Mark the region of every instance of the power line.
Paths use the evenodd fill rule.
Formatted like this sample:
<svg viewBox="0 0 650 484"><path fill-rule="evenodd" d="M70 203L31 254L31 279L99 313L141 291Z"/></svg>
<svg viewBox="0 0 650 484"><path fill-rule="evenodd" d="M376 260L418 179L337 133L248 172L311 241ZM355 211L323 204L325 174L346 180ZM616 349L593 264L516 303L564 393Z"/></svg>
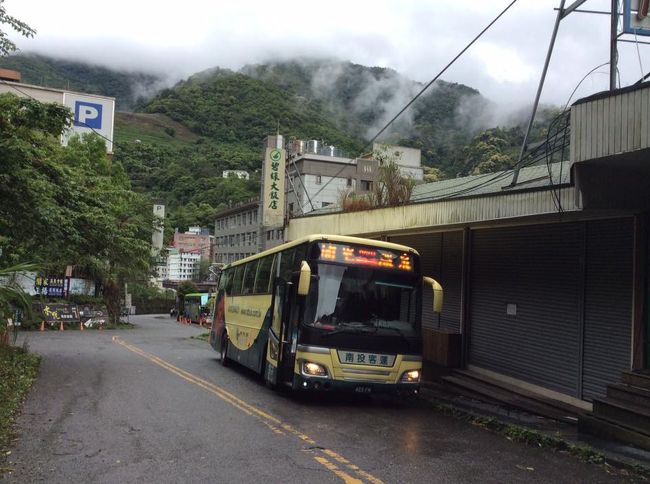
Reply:
<svg viewBox="0 0 650 484"><path fill-rule="evenodd" d="M332 177L314 194L314 198L324 190L330 182L339 176L347 166L352 165L354 161L361 157L367 148L371 148L375 140L397 119L450 67L495 23L519 0L513 0L480 32L432 79L390 120L381 128L377 134L372 137L362 150L358 158L352 158L342 166L340 170Z"/></svg>

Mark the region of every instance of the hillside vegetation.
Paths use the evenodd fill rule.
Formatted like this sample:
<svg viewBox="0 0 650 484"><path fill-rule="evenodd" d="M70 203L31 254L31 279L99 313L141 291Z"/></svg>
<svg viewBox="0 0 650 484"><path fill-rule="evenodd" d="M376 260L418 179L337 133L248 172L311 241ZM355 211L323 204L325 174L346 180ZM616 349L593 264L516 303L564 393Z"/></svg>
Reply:
<svg viewBox="0 0 650 484"><path fill-rule="evenodd" d="M102 95L116 98L116 109L121 110L131 111L140 99L144 99L154 94L158 90L162 80L158 77L149 73L120 71L96 65L54 58L33 54L23 54L4 57L0 57L0 67L20 71L24 83L36 85Z"/></svg>
<svg viewBox="0 0 650 484"><path fill-rule="evenodd" d="M393 70L325 59L303 59L246 66L239 72L216 68L196 74L147 98L139 97L162 84L162 80L150 74L118 72L106 68L30 55L0 59L0 66L22 71L25 82L62 87L116 97L118 108L124 111L136 107L135 113L117 112L115 122L115 159L122 163L131 179L133 188L165 203L169 219L166 225L168 239L176 226L182 230L195 223L212 226L216 211L258 195L263 138L278 131L287 138L314 139L339 147L352 157L369 150L368 141L423 87ZM381 141L422 149L423 163L445 178L504 169L514 164L523 138L524 118L510 122L508 126L489 125L494 106L475 89L461 84L439 81L382 134ZM546 126L556 112L543 109L530 142L544 138ZM251 173L251 180L223 179L221 175L225 169L244 169Z"/></svg>

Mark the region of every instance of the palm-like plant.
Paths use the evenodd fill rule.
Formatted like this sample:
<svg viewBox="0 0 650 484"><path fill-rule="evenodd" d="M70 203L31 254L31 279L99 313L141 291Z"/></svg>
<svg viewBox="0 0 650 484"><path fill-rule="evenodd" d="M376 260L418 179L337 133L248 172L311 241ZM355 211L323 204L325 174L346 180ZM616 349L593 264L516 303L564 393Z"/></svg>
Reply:
<svg viewBox="0 0 650 484"><path fill-rule="evenodd" d="M7 340L7 329L8 319L12 317L14 310L19 309L23 311L27 318L31 319L32 310L31 303L31 298L17 282L17 274L32 271L36 269L35 264L18 264L4 268L0 268L0 344L6 344Z"/></svg>

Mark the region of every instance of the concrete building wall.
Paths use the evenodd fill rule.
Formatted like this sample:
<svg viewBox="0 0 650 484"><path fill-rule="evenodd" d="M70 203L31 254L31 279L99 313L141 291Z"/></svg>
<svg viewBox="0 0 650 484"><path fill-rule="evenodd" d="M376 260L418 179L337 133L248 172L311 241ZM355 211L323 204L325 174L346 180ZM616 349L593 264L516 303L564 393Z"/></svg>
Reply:
<svg viewBox="0 0 650 484"><path fill-rule="evenodd" d="M215 262L222 263L230 263L242 258L259 252L261 243L260 236L260 230L259 203L256 202L222 212L215 222Z"/></svg>

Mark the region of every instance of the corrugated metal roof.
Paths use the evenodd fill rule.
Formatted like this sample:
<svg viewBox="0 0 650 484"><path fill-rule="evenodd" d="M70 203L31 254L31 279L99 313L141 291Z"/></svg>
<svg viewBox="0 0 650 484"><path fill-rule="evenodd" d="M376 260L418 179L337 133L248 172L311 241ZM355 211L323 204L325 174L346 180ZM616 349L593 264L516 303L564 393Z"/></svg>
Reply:
<svg viewBox="0 0 650 484"><path fill-rule="evenodd" d="M550 187L555 185L566 184L570 183L570 164L568 161L521 168L517 185L513 187L507 187L513 178L513 170L463 177L418 185L414 188L410 202L434 201L432 200L459 198L481 195L500 194L522 190Z"/></svg>

